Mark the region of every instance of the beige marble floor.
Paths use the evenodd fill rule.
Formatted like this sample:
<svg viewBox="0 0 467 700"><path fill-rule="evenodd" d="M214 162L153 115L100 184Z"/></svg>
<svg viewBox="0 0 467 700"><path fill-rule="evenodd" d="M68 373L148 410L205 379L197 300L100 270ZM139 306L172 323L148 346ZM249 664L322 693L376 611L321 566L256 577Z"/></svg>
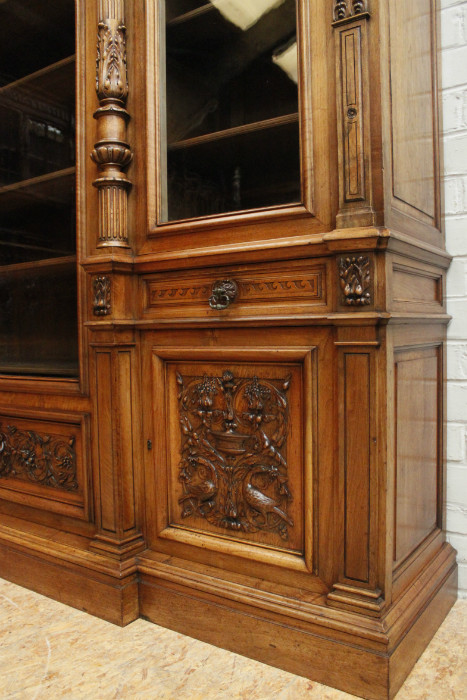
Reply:
<svg viewBox="0 0 467 700"><path fill-rule="evenodd" d="M352 696L222 650L140 620L122 629L7 582L0 580L0 700L78 699L95 700L119 699L144 700L160 699L199 700L296 700L307 698L327 700L346 700ZM467 600L458 601L397 696L397 700L467 700Z"/></svg>

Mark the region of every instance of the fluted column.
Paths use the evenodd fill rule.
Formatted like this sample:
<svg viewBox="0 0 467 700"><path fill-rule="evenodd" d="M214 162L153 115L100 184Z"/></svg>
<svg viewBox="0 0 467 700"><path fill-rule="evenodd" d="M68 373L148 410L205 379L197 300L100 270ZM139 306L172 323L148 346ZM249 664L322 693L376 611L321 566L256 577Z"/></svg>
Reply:
<svg viewBox="0 0 467 700"><path fill-rule="evenodd" d="M130 162L132 155L126 136L127 123L130 117L126 109L128 91L124 13L124 0L98 0L98 25L96 89L100 105L94 115L97 121L97 141L91 156L99 169L99 177L93 183L99 192L99 239L96 247L114 246L128 248L127 199L131 184L124 171Z"/></svg>

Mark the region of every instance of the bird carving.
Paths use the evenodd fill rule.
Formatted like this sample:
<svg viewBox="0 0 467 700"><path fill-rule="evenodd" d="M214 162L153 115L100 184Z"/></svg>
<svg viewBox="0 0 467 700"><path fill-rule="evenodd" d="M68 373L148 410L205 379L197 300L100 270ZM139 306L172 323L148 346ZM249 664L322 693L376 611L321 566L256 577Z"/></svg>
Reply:
<svg viewBox="0 0 467 700"><path fill-rule="evenodd" d="M254 477L260 475L275 479L278 473L276 468L269 466L259 465L252 468L243 483L243 497L245 501L251 509L261 514L264 519L264 523L266 523L268 514L273 513L277 515L289 525L292 527L294 524L292 519L288 516L286 512L279 507L279 501L269 496L253 485L252 481Z"/></svg>
<svg viewBox="0 0 467 700"><path fill-rule="evenodd" d="M180 480L184 483L185 489L185 495L179 499L179 504L189 500L197 509L201 509L205 505L212 509L214 506L218 488L216 470L214 465L210 460L198 455L189 458L189 469L183 467L180 474ZM190 513L186 511L186 516Z"/></svg>

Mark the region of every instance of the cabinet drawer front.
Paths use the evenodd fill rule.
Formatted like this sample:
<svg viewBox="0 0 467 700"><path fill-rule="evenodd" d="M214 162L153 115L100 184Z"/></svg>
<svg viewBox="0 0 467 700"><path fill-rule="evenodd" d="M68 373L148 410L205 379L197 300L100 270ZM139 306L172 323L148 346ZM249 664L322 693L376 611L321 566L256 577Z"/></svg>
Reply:
<svg viewBox="0 0 467 700"><path fill-rule="evenodd" d="M279 265L265 265L217 268L213 270L155 274L143 278L145 304L144 313L146 317L161 318L186 318L211 319L275 316L293 311L295 315L324 312L328 307L327 278L327 264L310 265L300 261L293 261ZM236 295L227 308L219 309L211 308L210 301L216 288L216 282L233 281L236 287Z"/></svg>

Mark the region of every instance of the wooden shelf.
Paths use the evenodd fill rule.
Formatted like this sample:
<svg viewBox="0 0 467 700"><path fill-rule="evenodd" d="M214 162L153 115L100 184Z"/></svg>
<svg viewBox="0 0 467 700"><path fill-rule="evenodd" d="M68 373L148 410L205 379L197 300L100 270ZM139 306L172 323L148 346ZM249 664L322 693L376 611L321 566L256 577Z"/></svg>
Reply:
<svg viewBox="0 0 467 700"><path fill-rule="evenodd" d="M186 139L169 144L168 150L173 151L197 146L225 139L275 128L291 124L298 123L299 117L298 113L295 113L247 124L187 139Z"/></svg>
<svg viewBox="0 0 467 700"><path fill-rule="evenodd" d="M12 82L8 83L0 88L0 101L4 98L8 98L15 90L22 89L30 89L39 97L43 95L50 99L53 98L53 103L59 105L66 105L74 102L75 96L75 55L72 55Z"/></svg>
<svg viewBox="0 0 467 700"><path fill-rule="evenodd" d="M167 27L171 27L183 24L199 17L212 11L216 9L214 5L208 3L176 17L167 21Z"/></svg>
<svg viewBox="0 0 467 700"><path fill-rule="evenodd" d="M20 274L32 270L37 274L47 273L52 270L60 271L69 268L75 268L76 264L76 255L65 255L60 257L50 258L28 262L0 266L0 273L16 273Z"/></svg>
<svg viewBox="0 0 467 700"><path fill-rule="evenodd" d="M30 363L8 362L0 362L0 375L18 375L22 376L26 375L33 376L67 377L66 378L78 376L78 366L77 362L66 362L60 363L54 360L53 363L39 362Z"/></svg>
<svg viewBox="0 0 467 700"><path fill-rule="evenodd" d="M33 201L37 203L42 202L60 204L64 204L68 203L70 187L73 185L76 168L71 167L26 180L21 181L0 187L0 202L3 212L9 211L23 205L26 201L30 203Z"/></svg>

